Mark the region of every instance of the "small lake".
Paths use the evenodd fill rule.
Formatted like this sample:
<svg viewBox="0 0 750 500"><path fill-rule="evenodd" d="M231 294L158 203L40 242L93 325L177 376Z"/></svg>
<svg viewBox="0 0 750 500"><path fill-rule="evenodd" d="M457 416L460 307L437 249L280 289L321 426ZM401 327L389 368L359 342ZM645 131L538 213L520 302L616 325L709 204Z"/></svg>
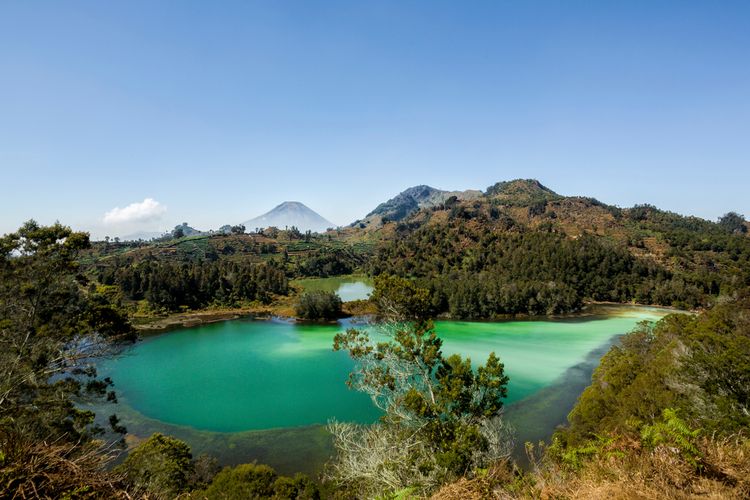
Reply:
<svg viewBox="0 0 750 500"><path fill-rule="evenodd" d="M379 414L366 395L347 389L345 382L353 364L346 353L332 351L333 335L353 325L351 319L332 325L299 324L280 320L235 320L175 331L148 338L100 366L101 373L114 379L120 403L98 411L102 417L116 411L132 434L143 438L159 430L190 442L195 454L208 452L218 456L223 463L265 462L284 472L316 472L330 454L330 441L323 426L330 418L365 423L376 421ZM510 378L507 416L515 423L523 439L545 438L563 419L590 378L591 371L616 336L630 331L639 321L660 319L667 311L652 308L609 307L591 316L567 319L488 322L439 321L435 324L446 354L459 353L481 364L492 350L499 355Z"/></svg>
<svg viewBox="0 0 750 500"><path fill-rule="evenodd" d="M363 276L346 276L338 277L320 278L313 278L296 280L292 283L300 286L306 291L314 291L319 290L336 293L344 302L367 299L373 291L373 284L371 279Z"/></svg>

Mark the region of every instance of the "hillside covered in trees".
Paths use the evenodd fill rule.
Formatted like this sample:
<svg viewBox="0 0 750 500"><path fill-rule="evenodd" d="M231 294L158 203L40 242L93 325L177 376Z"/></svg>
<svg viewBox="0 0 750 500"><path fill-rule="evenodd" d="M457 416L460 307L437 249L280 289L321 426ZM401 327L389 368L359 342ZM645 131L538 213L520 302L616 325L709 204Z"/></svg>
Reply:
<svg viewBox="0 0 750 500"><path fill-rule="evenodd" d="M750 286L750 239L747 222L739 214L729 213L716 222L665 212L647 204L626 209L607 205L592 198L561 196L533 179L499 182L482 191L448 192L419 185L378 206L363 222L321 234L271 228L248 234L237 232L186 236L150 242L98 242L81 258L86 275L101 285L114 288L131 311L148 309L165 313L214 307L237 307L248 303L271 304L280 299L288 301L298 292L287 285L292 279L366 273L375 276L386 273L416 280L433 294L432 314L467 319L486 319L511 315L550 315L580 311L588 301L650 304L692 309L708 306L714 298Z"/></svg>
<svg viewBox="0 0 750 500"><path fill-rule="evenodd" d="M708 305L713 297L750 286L750 239L747 234L747 224L741 216L730 212L717 223L662 211L647 205L624 209L606 205L592 198L562 197L532 179L493 184L481 197L461 201L453 196L440 204L416 211L398 221L389 221L367 234L379 236L380 242L367 268L374 274L388 272L415 279L434 292L436 313L446 312L455 317L476 319L508 314L557 314L578 310L585 301L635 302L692 309Z"/></svg>
<svg viewBox="0 0 750 500"><path fill-rule="evenodd" d="M360 270L372 252L368 244L349 244L336 239L333 235L304 234L294 228L283 230L272 228L258 233L205 234L146 242L94 242L81 258L83 272L131 314L144 314L149 316L210 308L238 308L248 304L272 305L280 301L289 301L295 290L288 285L295 278L347 275Z"/></svg>

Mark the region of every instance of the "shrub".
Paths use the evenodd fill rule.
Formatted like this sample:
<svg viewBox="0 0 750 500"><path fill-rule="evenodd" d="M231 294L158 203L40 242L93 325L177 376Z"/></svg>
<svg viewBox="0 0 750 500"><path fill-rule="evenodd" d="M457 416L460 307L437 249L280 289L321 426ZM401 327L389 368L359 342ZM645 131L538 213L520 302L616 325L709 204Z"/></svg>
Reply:
<svg viewBox="0 0 750 500"><path fill-rule="evenodd" d="M195 497L209 500L218 499L262 499L270 498L278 500L293 499L319 499L319 494L317 488L307 476L300 475L293 477L279 476L270 466L259 464L242 464L235 467L223 469L203 492L199 492Z"/></svg>
<svg viewBox="0 0 750 500"><path fill-rule="evenodd" d="M190 478L194 471L191 452L187 444L175 438L156 433L132 450L118 470L132 486L137 489L149 492L160 498L171 498L187 489Z"/></svg>
<svg viewBox="0 0 750 500"><path fill-rule="evenodd" d="M296 313L300 318L308 320L332 320L342 316L342 302L339 296L332 292L322 291L312 291L305 293L301 296L296 308Z"/></svg>

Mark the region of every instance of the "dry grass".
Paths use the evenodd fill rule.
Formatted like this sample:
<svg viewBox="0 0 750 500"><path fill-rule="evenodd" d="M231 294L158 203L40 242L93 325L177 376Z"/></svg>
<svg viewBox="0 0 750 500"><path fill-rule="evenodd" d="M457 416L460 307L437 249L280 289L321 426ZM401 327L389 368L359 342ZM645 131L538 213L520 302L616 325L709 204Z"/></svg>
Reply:
<svg viewBox="0 0 750 500"><path fill-rule="evenodd" d="M503 488L516 483L520 477L520 471L508 462L504 462L490 469L486 473L472 479L462 478L455 482L443 487L430 498L434 500L450 500L454 499L469 500L482 500L490 498L501 499L507 499L518 498L513 494Z"/></svg>
<svg viewBox="0 0 750 500"><path fill-rule="evenodd" d="M105 466L113 457L112 453L93 445L84 446L66 443L33 443L4 440L0 463L0 498L9 499L94 499L105 498L113 500L135 498L124 489L119 477L105 470Z"/></svg>
<svg viewBox="0 0 750 500"><path fill-rule="evenodd" d="M514 498L563 499L743 499L750 498L750 440L740 436L720 439L705 436L698 445L703 458L701 468L697 470L683 459L677 451L664 446L651 450L642 449L636 442L618 441L616 452L603 454L588 462L579 471L571 471L555 463L546 461L538 466L536 472L523 475L504 474L492 473L480 478L462 479L439 490L432 498L439 500L466 499L507 499Z"/></svg>

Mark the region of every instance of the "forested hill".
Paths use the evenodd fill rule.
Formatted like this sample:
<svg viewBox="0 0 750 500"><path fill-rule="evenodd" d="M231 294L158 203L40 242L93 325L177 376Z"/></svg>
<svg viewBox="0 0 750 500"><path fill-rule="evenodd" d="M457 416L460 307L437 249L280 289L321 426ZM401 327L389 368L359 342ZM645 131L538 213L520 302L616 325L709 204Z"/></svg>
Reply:
<svg viewBox="0 0 750 500"><path fill-rule="evenodd" d="M535 180L515 180L496 183L475 199L446 198L442 203L419 209L399 221L391 221L358 230L381 242L368 266L372 274L387 272L419 279L432 290L435 312L448 312L457 317L482 318L515 313L547 314L566 312L579 308L584 300L649 303L691 308L707 305L713 296L729 294L750 284L750 241L747 222L735 213L728 213L716 223L660 210L648 204L626 209L604 204L593 198L561 196Z"/></svg>
<svg viewBox="0 0 750 500"><path fill-rule="evenodd" d="M255 233L185 235L153 242L99 242L83 255L83 264L88 276L102 285L119 287L125 299L172 311L203 308L211 305L234 306L248 301L273 302L275 297L289 295L287 279L328 276L365 272L372 275L393 274L416 279L431 291L432 312L460 318L486 319L509 314L561 314L578 310L588 301L631 302L691 308L708 306L717 295L728 295L750 285L750 240L747 223L741 215L729 212L716 223L663 211L648 204L624 209L598 202L595 198L562 196L535 180L517 180L497 183L482 191L443 191L419 185L378 206L367 218L351 226L317 234L271 228Z"/></svg>
<svg viewBox="0 0 750 500"><path fill-rule="evenodd" d="M85 276L107 289L131 312L138 310L145 313L193 310L214 306L235 308L251 302L270 304L292 293L287 281L299 277L325 277L349 274L362 269L372 254L371 245L343 242L332 235L303 234L295 228L288 230L269 228L257 233L224 234L220 233L175 237L148 242L97 242L81 256Z"/></svg>

